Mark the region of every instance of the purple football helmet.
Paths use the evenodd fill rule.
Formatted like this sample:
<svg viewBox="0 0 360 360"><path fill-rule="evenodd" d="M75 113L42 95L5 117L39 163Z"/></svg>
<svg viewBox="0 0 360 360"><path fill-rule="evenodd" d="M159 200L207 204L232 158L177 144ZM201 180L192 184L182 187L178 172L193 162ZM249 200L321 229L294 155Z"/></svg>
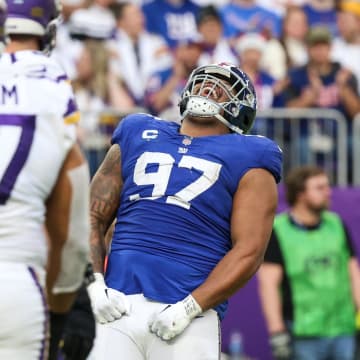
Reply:
<svg viewBox="0 0 360 360"><path fill-rule="evenodd" d="M61 8L59 0L7 0L7 14L5 24L5 35L17 34L37 36L41 38L42 51L49 52L55 44L56 27L59 21L60 11Z"/></svg>
<svg viewBox="0 0 360 360"><path fill-rule="evenodd" d="M180 112L183 117L188 115L199 117L215 117L227 126L231 131L242 134L247 133L251 128L255 118L257 106L257 102L255 90L249 78L240 68L235 65L227 63L221 63L197 67L192 73L181 95L180 105ZM210 98L211 93L216 87L220 87L228 96L229 100L222 103L218 103ZM203 96L203 90L206 86L210 91L207 96ZM194 86L197 84L201 84L201 86Z"/></svg>

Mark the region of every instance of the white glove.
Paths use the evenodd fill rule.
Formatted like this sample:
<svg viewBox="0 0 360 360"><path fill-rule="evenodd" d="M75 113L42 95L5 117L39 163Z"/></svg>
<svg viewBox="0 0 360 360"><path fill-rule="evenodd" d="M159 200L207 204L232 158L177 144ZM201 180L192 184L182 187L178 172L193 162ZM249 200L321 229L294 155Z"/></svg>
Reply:
<svg viewBox="0 0 360 360"><path fill-rule="evenodd" d="M103 274L99 273L94 273L95 281L89 284L87 288L93 311L94 314L97 321L102 324L113 321L120 318L124 314L130 314L130 304L125 294L114 289L108 288L105 283L104 279Z"/></svg>
<svg viewBox="0 0 360 360"><path fill-rule="evenodd" d="M149 325L150 331L154 333L163 340L167 341L182 333L185 329L195 317L202 313L202 310L200 306L192 296L191 294L181 301L180 301L173 305L169 305L159 313L154 313L150 320Z"/></svg>

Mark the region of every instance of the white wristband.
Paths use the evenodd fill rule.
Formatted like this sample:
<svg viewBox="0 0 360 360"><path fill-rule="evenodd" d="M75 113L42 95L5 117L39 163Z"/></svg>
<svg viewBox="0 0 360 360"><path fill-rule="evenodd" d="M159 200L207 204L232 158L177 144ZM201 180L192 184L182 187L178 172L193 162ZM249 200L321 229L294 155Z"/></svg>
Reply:
<svg viewBox="0 0 360 360"><path fill-rule="evenodd" d="M94 275L95 282L96 282L103 285L105 288L106 286L104 278L104 275L102 273L96 272L92 275Z"/></svg>
<svg viewBox="0 0 360 360"><path fill-rule="evenodd" d="M190 293L182 302L184 306L185 310L185 311L188 317L191 319L195 318L197 316L202 313L202 310L200 306Z"/></svg>

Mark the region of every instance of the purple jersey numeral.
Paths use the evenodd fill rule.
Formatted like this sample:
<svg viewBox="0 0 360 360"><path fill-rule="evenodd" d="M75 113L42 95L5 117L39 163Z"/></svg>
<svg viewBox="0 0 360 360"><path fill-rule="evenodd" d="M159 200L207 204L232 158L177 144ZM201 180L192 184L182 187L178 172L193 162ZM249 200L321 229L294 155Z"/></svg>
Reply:
<svg viewBox="0 0 360 360"><path fill-rule="evenodd" d="M3 176L0 180L0 205L4 205L9 198L12 190L15 184L16 180L28 157L33 139L35 127L35 116L31 115L10 115L0 114L0 125L14 126L18 126L22 128L20 139L14 155L5 171Z"/></svg>

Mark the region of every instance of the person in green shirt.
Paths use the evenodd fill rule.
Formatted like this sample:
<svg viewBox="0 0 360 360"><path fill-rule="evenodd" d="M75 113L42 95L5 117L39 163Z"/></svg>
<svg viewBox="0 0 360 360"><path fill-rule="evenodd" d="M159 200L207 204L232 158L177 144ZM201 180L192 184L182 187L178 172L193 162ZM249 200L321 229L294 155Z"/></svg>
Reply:
<svg viewBox="0 0 360 360"><path fill-rule="evenodd" d="M350 237L339 215L328 210L331 194L331 189L328 177L322 169L310 166L298 167L290 172L285 182L287 200L290 206L289 210L276 216L270 241L264 258L264 262L258 272L260 298L269 334L272 352L275 359L318 360L353 360L355 349L355 315L360 306L360 272Z"/></svg>

